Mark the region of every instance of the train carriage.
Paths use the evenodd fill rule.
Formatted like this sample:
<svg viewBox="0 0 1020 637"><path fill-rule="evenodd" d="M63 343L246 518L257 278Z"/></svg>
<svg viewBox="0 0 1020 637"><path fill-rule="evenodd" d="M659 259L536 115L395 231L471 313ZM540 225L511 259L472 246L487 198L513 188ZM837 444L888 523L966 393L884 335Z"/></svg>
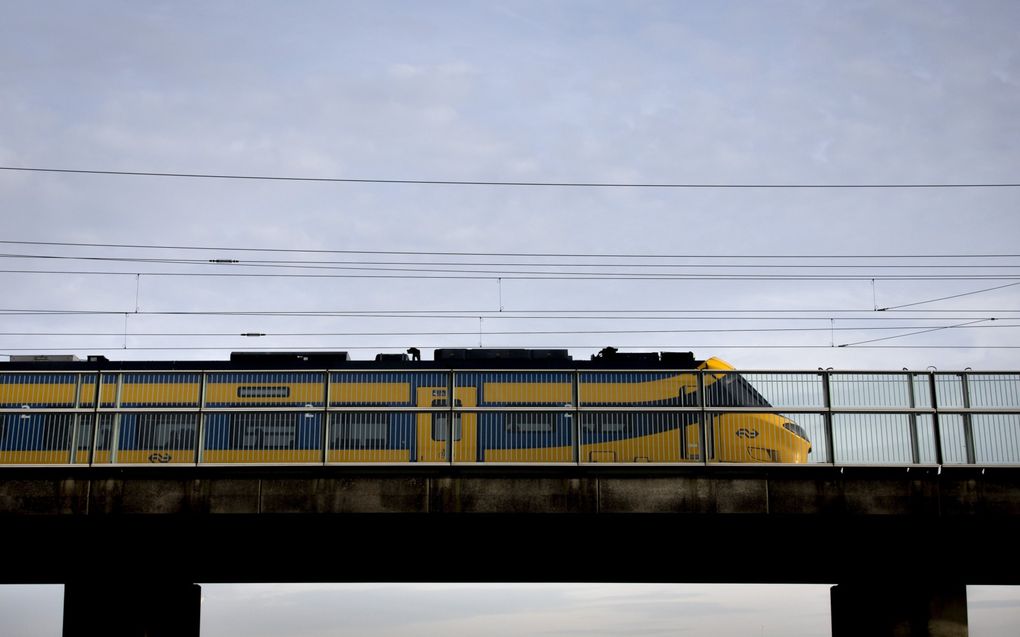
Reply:
<svg viewBox="0 0 1020 637"><path fill-rule="evenodd" d="M589 361L575 361L563 350L503 350L437 349L434 361L407 360L406 356L383 355L372 361L350 361L345 353L313 354L235 355L230 362L117 363L101 359L79 362L12 362L0 367L0 464L112 464L541 463L806 462L811 445L803 428L777 411L733 368L718 359L698 361L688 354L620 354L609 348Z"/></svg>

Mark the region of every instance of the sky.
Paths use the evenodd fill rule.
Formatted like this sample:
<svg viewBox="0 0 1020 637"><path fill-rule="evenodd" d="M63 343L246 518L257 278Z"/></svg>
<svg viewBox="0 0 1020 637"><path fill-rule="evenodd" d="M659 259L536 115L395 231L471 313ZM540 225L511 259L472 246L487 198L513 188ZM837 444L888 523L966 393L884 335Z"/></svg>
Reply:
<svg viewBox="0 0 1020 637"><path fill-rule="evenodd" d="M1020 163L1020 4L1010 0L954 2L331 2L3 2L0 13L0 163L1 167L347 179L704 185L1015 184ZM1010 278L1020 266L1020 188L691 188L456 185L217 179L32 172L0 169L0 242L0 270L0 354L52 353L105 354L115 360L222 359L237 348L337 349L365 359L380 351L441 347L567 347L580 359L609 344L625 350L677 350L724 358L743 369L1015 369L1020 292ZM353 598L362 634L450 633L452 629L522 632L529 617L547 617L550 633L631 631L638 617L651 635L702 616L715 634L827 634L827 589L723 589L558 587L486 588L478 593L482 610L442 606L445 593L395 586L341 588L342 594L284 588L207 587L203 634L271 634L286 609L314 608L301 635L334 634L329 612ZM56 634L59 588L8 588L0 596L5 634ZM1016 588L971 594L973 635L1014 634L1018 619ZM396 596L423 608L416 618L368 612ZM329 275L317 278L216 276L253 273ZM759 278L780 275L856 277L839 280ZM273 316L287 311L326 312L331 316ZM296 260L288 270L253 261ZM634 279L634 272L672 275L670 279ZM502 614L507 595L522 613Z"/></svg>
<svg viewBox="0 0 1020 637"><path fill-rule="evenodd" d="M509 2L505 3L177 2L8 3L0 30L0 167L351 179L678 184L1013 184L1020 153L1020 64L1015 37L1020 11L1015 2L808 2ZM700 359L718 355L739 368L1014 369L1020 287L1011 286L1020 258L1013 246L1020 230L1020 188L617 188L268 181L0 171L4 241L205 247L201 250L0 244L6 310L104 311L100 314L1 315L0 353L104 353L115 359L222 359L237 348L336 349L369 359L377 352L436 347L567 347L581 360L601 348L693 351ZM266 316L280 311L368 312L374 316ZM211 248L366 251L370 254L230 251ZM255 273L315 275L319 278L215 276ZM299 260L287 270L251 261ZM673 279L636 280L634 273L671 274ZM53 256L130 259L126 261L43 259ZM522 272L560 273L561 278L522 278ZM197 260L198 264L140 262L136 259ZM846 279L762 279L776 275Z"/></svg>
<svg viewBox="0 0 1020 637"><path fill-rule="evenodd" d="M812 637L830 635L829 585L743 585L551 584L414 584L202 585L202 633L203 637L300 635L310 637L351 634L369 637L477 635L508 637L524 634L564 637L577 635L640 636L679 635L733 637ZM61 586L0 586L0 607L7 634L29 637L48 637L60 634ZM969 586L968 591L969 634L975 637L1011 637L1020 623L1020 590L1016 587Z"/></svg>

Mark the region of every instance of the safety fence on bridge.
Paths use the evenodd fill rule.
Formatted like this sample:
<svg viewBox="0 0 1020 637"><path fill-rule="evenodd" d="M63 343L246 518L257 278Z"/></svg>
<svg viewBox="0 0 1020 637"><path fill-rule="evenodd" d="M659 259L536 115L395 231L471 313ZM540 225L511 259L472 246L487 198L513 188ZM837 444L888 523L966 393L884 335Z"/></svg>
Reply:
<svg viewBox="0 0 1020 637"><path fill-rule="evenodd" d="M408 464L602 463L709 464L754 463L865 465L1020 465L1020 372L618 370L398 370L0 372L0 465L29 465Z"/></svg>

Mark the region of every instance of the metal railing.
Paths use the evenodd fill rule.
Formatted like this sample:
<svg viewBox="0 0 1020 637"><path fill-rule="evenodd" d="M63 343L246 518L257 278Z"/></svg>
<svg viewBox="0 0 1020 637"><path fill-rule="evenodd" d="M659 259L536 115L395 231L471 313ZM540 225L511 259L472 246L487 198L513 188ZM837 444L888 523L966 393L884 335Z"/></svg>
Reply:
<svg viewBox="0 0 1020 637"><path fill-rule="evenodd" d="M0 372L0 465L376 464L623 463L681 464L772 463L856 465L1020 465L1020 372L617 370L383 370L253 371Z"/></svg>

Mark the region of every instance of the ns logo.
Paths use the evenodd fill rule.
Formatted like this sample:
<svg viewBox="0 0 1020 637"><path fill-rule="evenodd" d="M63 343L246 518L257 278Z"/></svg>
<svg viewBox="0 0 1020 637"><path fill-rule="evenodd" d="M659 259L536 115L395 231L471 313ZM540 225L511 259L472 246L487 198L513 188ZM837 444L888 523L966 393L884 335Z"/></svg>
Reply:
<svg viewBox="0 0 1020 637"><path fill-rule="evenodd" d="M751 439L757 438L761 434L756 430L752 430L745 428L741 428L736 431L736 436Z"/></svg>

